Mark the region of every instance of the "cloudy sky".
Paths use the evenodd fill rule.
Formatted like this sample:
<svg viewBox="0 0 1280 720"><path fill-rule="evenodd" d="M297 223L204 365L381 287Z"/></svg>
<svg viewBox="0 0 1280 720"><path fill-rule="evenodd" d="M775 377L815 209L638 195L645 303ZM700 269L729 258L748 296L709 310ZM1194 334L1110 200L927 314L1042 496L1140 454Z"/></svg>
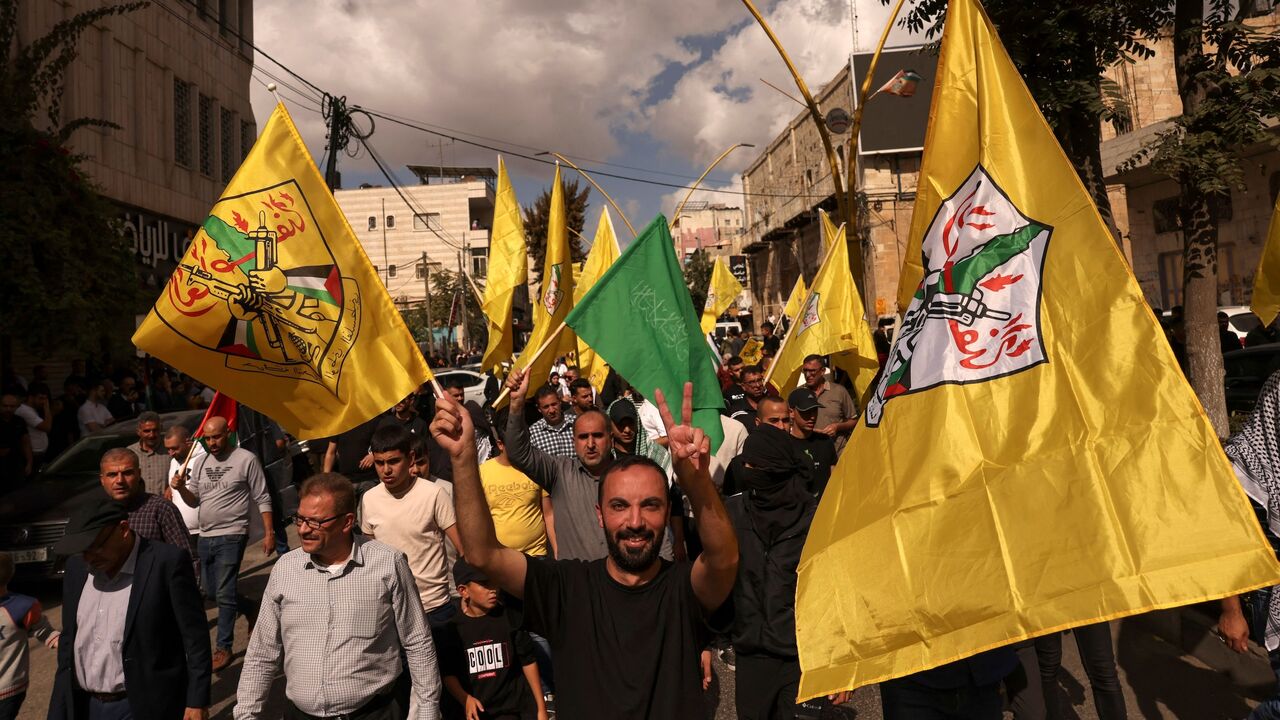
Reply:
<svg viewBox="0 0 1280 720"><path fill-rule="evenodd" d="M795 95L794 84L766 37L739 0L354 0L272 0L255 3L255 44L317 86L359 105L514 152L559 151L585 168L679 185L689 183L724 149L737 142L755 143L758 149L738 149L703 186L733 189L739 173L802 107L763 84L761 77ZM759 5L814 92L846 63L854 42L852 15L858 17L860 47L883 25L871 16L884 13L876 0L784 0ZM406 164L496 165L496 153L379 120L370 143L404 183L412 182ZM658 212L670 213L683 191L652 184L597 177L639 228ZM255 64L294 86L280 88L313 154L323 152L325 127L312 92L261 56ZM550 180L551 168L506 154L505 158L521 201L528 204ZM346 188L365 181L386 184L364 152L340 162ZM260 128L274 104L264 85L255 81L253 100ZM604 200L592 193L589 227ZM742 196L717 196L738 204ZM272 79L256 69L263 83Z"/></svg>

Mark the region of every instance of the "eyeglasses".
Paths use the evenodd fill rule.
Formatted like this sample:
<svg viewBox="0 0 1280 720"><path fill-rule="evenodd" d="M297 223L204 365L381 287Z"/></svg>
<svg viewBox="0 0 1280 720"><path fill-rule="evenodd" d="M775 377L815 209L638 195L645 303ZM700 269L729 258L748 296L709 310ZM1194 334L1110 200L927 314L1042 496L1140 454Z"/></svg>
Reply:
<svg viewBox="0 0 1280 720"><path fill-rule="evenodd" d="M309 528L315 530L322 529L324 525L344 515L340 514L328 518L320 519L314 519L301 516L294 516L292 519L293 524L299 527L305 525Z"/></svg>
<svg viewBox="0 0 1280 720"><path fill-rule="evenodd" d="M814 374L821 373L825 370L822 366L814 368L803 368L803 372L807 374Z"/></svg>

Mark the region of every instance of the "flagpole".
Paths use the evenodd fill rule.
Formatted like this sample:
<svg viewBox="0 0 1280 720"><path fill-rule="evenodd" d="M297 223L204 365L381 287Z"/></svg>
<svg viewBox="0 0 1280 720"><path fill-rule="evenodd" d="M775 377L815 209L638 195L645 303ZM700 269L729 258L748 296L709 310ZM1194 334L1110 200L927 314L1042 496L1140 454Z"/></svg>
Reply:
<svg viewBox="0 0 1280 720"><path fill-rule="evenodd" d="M583 170L567 158L557 152L551 151L545 151L537 155L543 155L550 154L571 167L581 174L608 202L620 216L631 232L634 239L638 234L624 213L610 195Z"/></svg>
<svg viewBox="0 0 1280 720"><path fill-rule="evenodd" d="M713 169L733 151L740 147L754 148L755 144L745 143L736 143L728 148L717 157L706 169L690 188L688 192L673 214L669 228L673 229L678 220L683 209L701 183Z"/></svg>
<svg viewBox="0 0 1280 720"><path fill-rule="evenodd" d="M523 369L528 370L548 348L555 342L559 335L566 327L566 323L562 321L552 333L548 337L535 351ZM509 394L509 390L504 387L492 404L493 407L498 407Z"/></svg>

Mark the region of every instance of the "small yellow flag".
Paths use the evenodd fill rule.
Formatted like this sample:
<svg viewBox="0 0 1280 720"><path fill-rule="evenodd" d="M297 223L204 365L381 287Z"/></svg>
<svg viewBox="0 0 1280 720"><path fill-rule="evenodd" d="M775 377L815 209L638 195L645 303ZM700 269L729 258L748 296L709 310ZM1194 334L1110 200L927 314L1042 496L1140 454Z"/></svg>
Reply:
<svg viewBox="0 0 1280 720"><path fill-rule="evenodd" d="M503 160L499 157L494 216L490 241L488 270L482 308L488 322L488 341L481 367L486 370L495 370L501 363L512 360L514 334L512 308L516 292L524 292L527 281L527 245L524 232L520 206L510 182Z"/></svg>
<svg viewBox="0 0 1280 720"><path fill-rule="evenodd" d="M533 331L515 366L530 370L531 388L546 383L555 360L576 350L575 334L567 327L560 329L564 319L572 308L574 299L574 276L569 241L564 194L559 167L557 163L550 203L545 257L539 297L533 307ZM551 343L535 360L534 355L549 339ZM559 329L559 335L552 338L553 333Z"/></svg>
<svg viewBox="0 0 1280 720"><path fill-rule="evenodd" d="M738 356L746 366L757 365L761 362L762 358L763 344L761 340L755 337L748 337L744 342Z"/></svg>
<svg viewBox="0 0 1280 720"><path fill-rule="evenodd" d="M600 217L592 246L584 262L582 270L575 281L574 300L576 304L614 262L618 258L620 251L608 209L604 207ZM590 348L579 338L577 343L578 349L577 359L580 376L587 379L598 392L602 390L608 371L608 365Z"/></svg>
<svg viewBox="0 0 1280 720"><path fill-rule="evenodd" d="M385 411L432 376L423 357L315 165L283 104L277 106L247 157L204 222L154 306L132 339L137 347L269 416L292 434L303 439L336 435Z"/></svg>
<svg viewBox="0 0 1280 720"><path fill-rule="evenodd" d="M858 400L864 398L879 367L872 337L863 312L863 305L849 268L848 249L843 226L838 231L824 212L820 212L827 254L777 356L770 367L766 379L784 396L797 385L804 358L811 354L830 355L832 362L850 374Z"/></svg>
<svg viewBox="0 0 1280 720"><path fill-rule="evenodd" d="M808 292L804 282L803 275L799 275L785 305L782 314L794 323Z"/></svg>
<svg viewBox="0 0 1280 720"><path fill-rule="evenodd" d="M1265 326L1270 325L1280 310L1280 198L1279 196L1271 219L1267 239L1255 275L1252 295L1251 308Z"/></svg>
<svg viewBox="0 0 1280 720"><path fill-rule="evenodd" d="M723 258L715 258L700 322L701 331L705 334L713 333L717 319L735 302L744 289L725 263Z"/></svg>
<svg viewBox="0 0 1280 720"><path fill-rule="evenodd" d="M800 564L796 608L802 699L903 676L1046 633L1158 609L1211 600L1280 581L1280 569L1213 432L1116 245L976 0L951 0L945 28L900 296L906 315L885 369L842 456L814 518Z"/></svg>

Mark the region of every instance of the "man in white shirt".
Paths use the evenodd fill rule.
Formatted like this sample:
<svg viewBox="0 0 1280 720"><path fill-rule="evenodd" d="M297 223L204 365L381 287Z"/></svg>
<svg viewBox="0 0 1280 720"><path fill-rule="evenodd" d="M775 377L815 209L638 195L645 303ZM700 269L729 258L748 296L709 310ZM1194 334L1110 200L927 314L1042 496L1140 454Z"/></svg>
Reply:
<svg viewBox="0 0 1280 720"><path fill-rule="evenodd" d="M88 396L77 412L77 417L81 436L94 432L114 423L114 419L105 404L108 393L105 381L99 381L91 386L88 391Z"/></svg>
<svg viewBox="0 0 1280 720"><path fill-rule="evenodd" d="M174 425L167 429L163 442L170 461L168 473L171 483L186 462L186 478L189 482L192 464L198 462L200 457L206 453L204 447L193 442L189 431L183 425ZM200 524L198 508L190 505L183 499L181 493L175 493L171 486L165 488L164 497L172 501L179 511L193 541L198 540Z"/></svg>
<svg viewBox="0 0 1280 720"><path fill-rule="evenodd" d="M52 429L53 415L50 406L48 386L34 381L29 387L25 401L20 404L15 414L26 422L35 465L38 468L48 448L48 432Z"/></svg>

